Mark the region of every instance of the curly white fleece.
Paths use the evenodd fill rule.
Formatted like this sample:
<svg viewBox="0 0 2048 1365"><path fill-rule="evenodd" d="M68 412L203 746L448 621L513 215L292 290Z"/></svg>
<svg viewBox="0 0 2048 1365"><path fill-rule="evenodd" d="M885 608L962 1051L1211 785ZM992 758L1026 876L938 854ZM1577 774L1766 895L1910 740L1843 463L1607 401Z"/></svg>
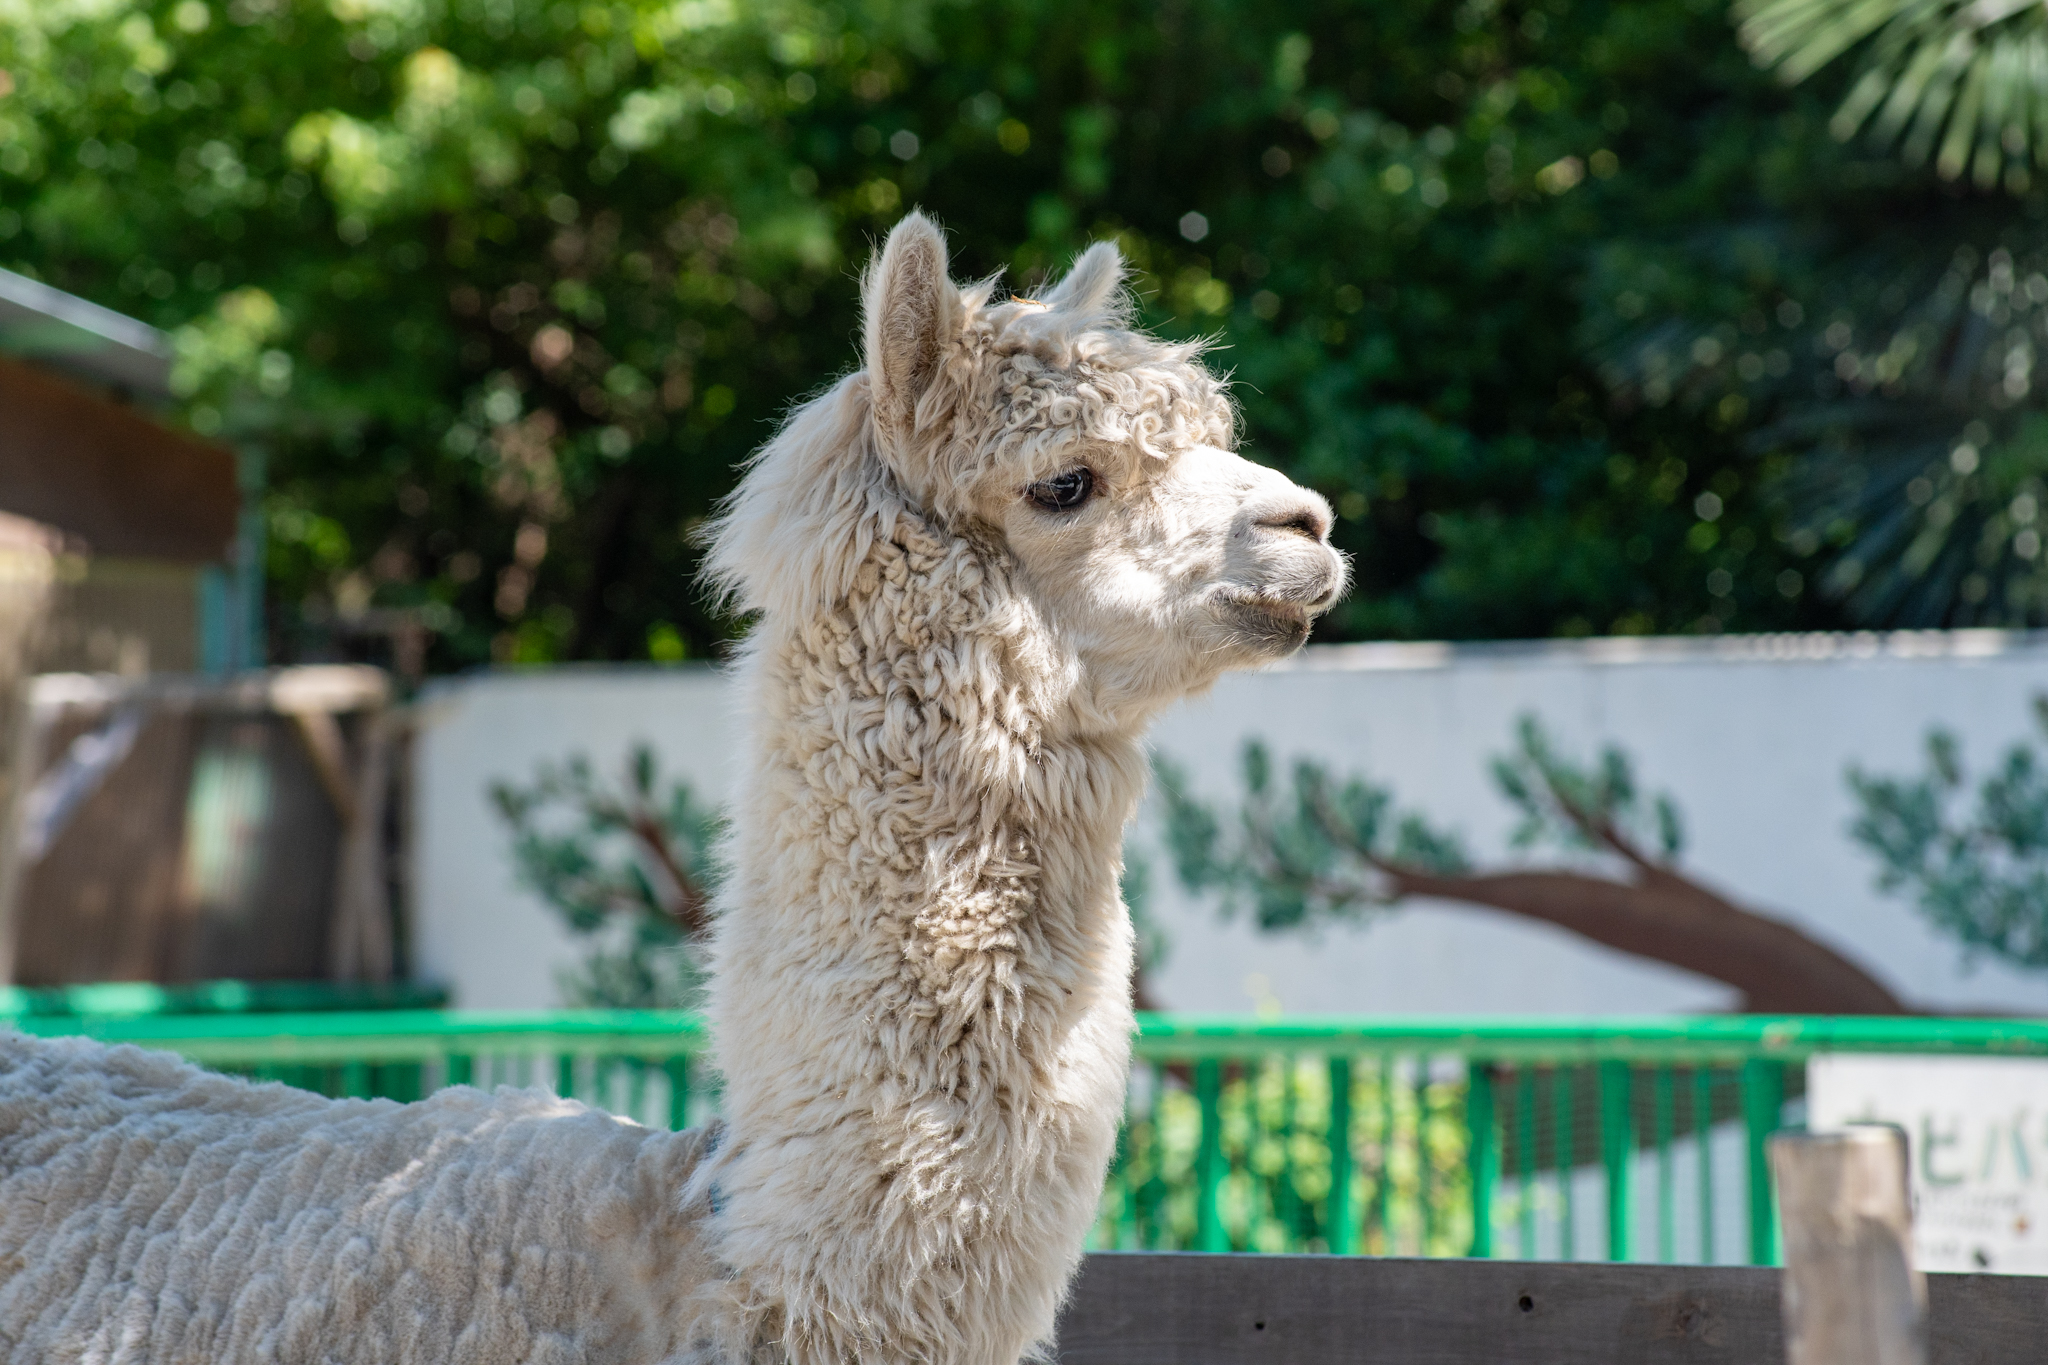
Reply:
<svg viewBox="0 0 2048 1365"><path fill-rule="evenodd" d="M575 1365L660 1361L682 1351L682 1300L710 1271L694 1224L675 1199L700 1158L706 1134L655 1132L539 1091L447 1089L418 1104L327 1099L280 1085L255 1085L202 1071L164 1053L0 1032L0 1358L12 1365L399 1365Z"/></svg>
<svg viewBox="0 0 2048 1365"><path fill-rule="evenodd" d="M1122 831L1143 790L1143 725L1170 700L1263 657L1211 608L1212 588L1259 596L1305 564L1334 593L1342 563L1293 528L1321 502L1224 451L1234 415L1192 346L1150 340L1124 324L1115 250L1096 246L1046 300L988 304L988 289L957 290L936 228L915 214L897 226L866 283L867 365L803 407L758 457L716 528L709 570L756 622L736 670L752 733L715 933L712 1013L726 1125L719 1136L653 1134L540 1094L446 1092L414 1106L339 1102L207 1076L163 1057L80 1044L0 1039L0 1337L9 1361L140 1365L266 1361L425 1365L667 1361L674 1365L1013 1365L1047 1338L1098 1200L1124 1097L1133 934L1118 889ZM1082 520L1032 520L1032 482L1080 461L1118 498Z"/></svg>

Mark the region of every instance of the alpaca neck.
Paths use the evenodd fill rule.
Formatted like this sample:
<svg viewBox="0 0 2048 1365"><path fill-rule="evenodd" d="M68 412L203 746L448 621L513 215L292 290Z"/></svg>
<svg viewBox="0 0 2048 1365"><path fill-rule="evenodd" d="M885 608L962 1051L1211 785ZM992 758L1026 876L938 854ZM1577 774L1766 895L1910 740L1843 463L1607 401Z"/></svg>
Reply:
<svg viewBox="0 0 2048 1365"><path fill-rule="evenodd" d="M716 1175L714 1237L759 1317L751 1329L797 1361L938 1361L1008 1365L1046 1331L1094 1210L1121 1109L1129 1039L1130 927L1117 893L1122 828L1140 794L1145 768L1135 732L1062 737L1058 706L1027 682L1048 676L1041 642L991 553L928 533L906 519L873 546L846 599L811 620L764 620L742 665L756 728L725 907L717 931L713 1010L730 1135Z"/></svg>

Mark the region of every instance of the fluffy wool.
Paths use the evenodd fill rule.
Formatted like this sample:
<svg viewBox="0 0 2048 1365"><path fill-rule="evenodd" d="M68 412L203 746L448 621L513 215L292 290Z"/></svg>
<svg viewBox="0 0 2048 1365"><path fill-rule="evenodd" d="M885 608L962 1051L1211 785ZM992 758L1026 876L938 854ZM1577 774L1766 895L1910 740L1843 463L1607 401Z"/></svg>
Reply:
<svg viewBox="0 0 2048 1365"><path fill-rule="evenodd" d="M1114 248L1093 247L1043 299L994 301L992 286L955 287L938 230L915 214L894 231L864 282L866 364L800 409L753 463L713 534L710 575L756 622L736 665L750 740L714 937L711 1008L725 1119L714 1136L655 1134L538 1093L449 1091L414 1106L340 1102L210 1077L147 1053L10 1039L0 1045L0 1332L20 1361L657 1361L759 1365L1013 1365L1047 1338L1094 1212L1122 1105L1129 1051L1132 933L1118 893L1122 831L1143 790L1142 730L1158 709L1220 675L1291 651L1345 582L1322 500L1229 452L1234 413L1193 345L1156 341L1128 327Z"/></svg>
<svg viewBox="0 0 2048 1365"><path fill-rule="evenodd" d="M565 1364L662 1361L682 1354L688 1287L713 1275L697 1222L675 1198L701 1157L705 1133L657 1133L538 1091L447 1089L422 1102L332 1101L278 1084L254 1085L202 1071L166 1054L7 1034L0 1043L0 1358L15 1365L179 1365L437 1362Z"/></svg>

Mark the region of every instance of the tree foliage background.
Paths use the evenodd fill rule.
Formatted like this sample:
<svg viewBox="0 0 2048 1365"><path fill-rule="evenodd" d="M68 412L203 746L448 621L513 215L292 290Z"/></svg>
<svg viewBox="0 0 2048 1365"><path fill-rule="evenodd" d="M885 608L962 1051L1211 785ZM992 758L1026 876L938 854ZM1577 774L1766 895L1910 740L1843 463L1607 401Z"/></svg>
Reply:
<svg viewBox="0 0 2048 1365"><path fill-rule="evenodd" d="M692 531L787 405L853 362L855 273L872 240L914 202L948 224L963 274L1003 269L1025 289L1093 237L1121 240L1152 327L1220 335L1245 409L1247 449L1331 496L1360 584L1324 635L1456 638L2048 619L2039 529L2048 436L2033 375L2048 268L2034 241L2045 202L2024 175L1985 187L1829 131L1856 69L1791 86L1753 65L1721 0L1275 0L848 0L0 0L0 263L175 331L184 421L268 451L272 651L285 659L377 653L396 622L430 631L429 665L702 654L732 631L694 593Z"/></svg>

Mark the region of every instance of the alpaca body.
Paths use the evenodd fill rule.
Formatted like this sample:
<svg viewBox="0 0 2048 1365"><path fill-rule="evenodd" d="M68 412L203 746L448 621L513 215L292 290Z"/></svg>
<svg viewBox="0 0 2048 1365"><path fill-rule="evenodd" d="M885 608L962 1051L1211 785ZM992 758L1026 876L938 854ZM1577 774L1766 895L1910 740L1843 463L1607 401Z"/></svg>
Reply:
<svg viewBox="0 0 2048 1365"><path fill-rule="evenodd" d="M162 1053L0 1033L0 1357L14 1365L639 1365L677 1355L688 1287L709 1272L695 1226L674 1197L698 1162L705 1134L653 1132L539 1091L449 1089L416 1104L326 1099L280 1085L256 1085L205 1072Z"/></svg>
<svg viewBox="0 0 2048 1365"><path fill-rule="evenodd" d="M1193 342L1161 342L1129 327L1114 247L1094 246L1044 299L991 302L992 284L956 288L934 225L915 213L898 224L863 284L866 365L801 407L754 461L712 532L709 577L754 623L737 665L751 736L713 929L710 1011L724 1116L715 1135L650 1133L543 1095L454 1091L411 1106L333 1101L211 1077L135 1050L0 1040L0 1337L13 1361L185 1365L185 1361L697 1365L1015 1365L1047 1339L1095 1210L1123 1102L1129 1056L1132 931L1118 891L1122 834L1144 787L1143 730L1159 709L1220 676L1291 653L1345 584L1323 500L1229 451L1235 411Z"/></svg>

